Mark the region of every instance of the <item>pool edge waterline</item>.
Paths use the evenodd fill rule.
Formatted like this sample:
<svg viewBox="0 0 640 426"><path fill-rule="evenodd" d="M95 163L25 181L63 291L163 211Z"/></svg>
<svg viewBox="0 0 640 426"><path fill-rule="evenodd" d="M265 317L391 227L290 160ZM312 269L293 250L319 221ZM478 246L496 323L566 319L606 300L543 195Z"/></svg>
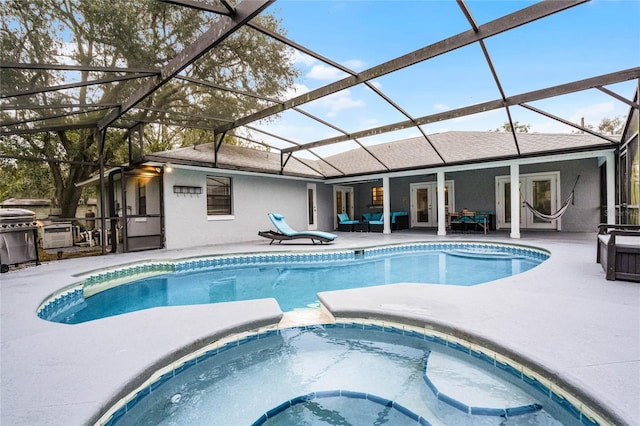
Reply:
<svg viewBox="0 0 640 426"><path fill-rule="evenodd" d="M366 257L371 259L381 256L387 256L419 250L437 250L457 252L457 256L467 256L471 251L476 250L475 259L481 255L489 257L496 256L495 250L500 250L511 255L527 255L542 262L550 257L550 252L533 246L502 243L482 243L475 241L439 242L421 242L390 244L360 247L347 249L333 249L320 252L316 251L304 252L298 251L256 252L190 257L168 260L155 260L124 264L114 267L77 274L83 280L63 288L47 297L36 310L37 316L48 321L59 322L55 318L66 310L81 308L84 299L107 290L139 280L169 273L195 272L212 268L236 266L258 266L288 262L317 262L348 261Z"/></svg>
<svg viewBox="0 0 640 426"><path fill-rule="evenodd" d="M235 347L257 340L279 334L284 330L297 329L305 330L319 327L328 328L346 328L378 331L392 333L425 340L436 345L440 345L493 366L510 374L516 379L536 390L547 394L547 398L565 409L566 413L581 424L588 425L600 425L613 424L602 410L597 408L596 402L584 403L591 399L579 390L562 381L554 374L541 365L525 358L514 352L488 339L435 323L427 323L422 326L413 325L409 323L369 318L355 318L339 317L330 323L282 327L277 324L231 334L211 342L173 361L146 377L141 377L139 382L127 387L135 389L124 396L120 395L105 405L105 410L98 413L90 423L96 426L112 426L141 400L159 386L192 366Z"/></svg>

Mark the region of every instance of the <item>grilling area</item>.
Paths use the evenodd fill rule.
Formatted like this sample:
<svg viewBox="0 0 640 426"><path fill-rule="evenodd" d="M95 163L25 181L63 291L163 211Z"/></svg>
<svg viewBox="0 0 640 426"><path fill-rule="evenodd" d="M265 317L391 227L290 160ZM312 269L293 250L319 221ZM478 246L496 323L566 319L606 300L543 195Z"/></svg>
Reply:
<svg viewBox="0 0 640 426"><path fill-rule="evenodd" d="M12 198L0 203L0 262L2 266L2 273L6 273L11 269L19 268L30 265L38 265L42 262L50 260L60 260L65 258L91 255L100 253L100 242L102 233L97 225L95 199L84 202L77 208L76 217L69 218L61 217L58 209L51 207L51 201L46 199L24 199Z"/></svg>
<svg viewBox="0 0 640 426"><path fill-rule="evenodd" d="M23 209L0 209L0 271L3 273L9 272L10 265L16 265L31 262L39 263L39 259L37 243L38 239L38 226L35 213L29 210Z"/></svg>

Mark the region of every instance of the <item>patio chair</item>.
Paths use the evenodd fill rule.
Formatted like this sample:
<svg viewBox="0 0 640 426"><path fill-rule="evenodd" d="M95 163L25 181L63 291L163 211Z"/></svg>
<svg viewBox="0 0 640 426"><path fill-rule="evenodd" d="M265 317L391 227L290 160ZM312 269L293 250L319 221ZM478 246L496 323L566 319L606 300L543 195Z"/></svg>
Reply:
<svg viewBox="0 0 640 426"><path fill-rule="evenodd" d="M337 214L338 220L338 230L340 231L353 232L354 230L354 225L360 224L360 220L351 220L348 215L347 213L339 213L341 214Z"/></svg>
<svg viewBox="0 0 640 426"><path fill-rule="evenodd" d="M278 231L262 231L258 232L258 235L271 240L270 245L275 241L279 243L286 240L303 239L311 239L312 243L316 245L316 241L320 244L332 242L337 238L337 235L325 232L317 231L305 231L299 232L292 229L285 221L283 215L274 213L270 213L267 215Z"/></svg>
<svg viewBox="0 0 640 426"><path fill-rule="evenodd" d="M602 224L599 227L597 239L597 262L601 264L606 276L606 280L620 280L640 282L640 225L624 225Z"/></svg>
<svg viewBox="0 0 640 426"><path fill-rule="evenodd" d="M383 232L384 228L384 219L383 214L376 214L378 215L372 217L372 219L368 221L369 229L370 232Z"/></svg>

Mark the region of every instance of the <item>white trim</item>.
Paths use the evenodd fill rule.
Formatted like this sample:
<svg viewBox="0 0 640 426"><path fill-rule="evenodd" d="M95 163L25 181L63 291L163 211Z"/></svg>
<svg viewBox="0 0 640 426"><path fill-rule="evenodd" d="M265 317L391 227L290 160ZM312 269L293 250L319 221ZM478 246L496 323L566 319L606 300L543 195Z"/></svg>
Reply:
<svg viewBox="0 0 640 426"><path fill-rule="evenodd" d="M442 236L446 236L446 218L445 193L445 176L444 172L440 171L437 174L437 222L438 226L437 235Z"/></svg>
<svg viewBox="0 0 640 426"><path fill-rule="evenodd" d="M385 176L383 179L383 218L384 216L383 225L383 234L391 234L390 214L391 210L390 205L390 198L391 198L389 177Z"/></svg>
<svg viewBox="0 0 640 426"><path fill-rule="evenodd" d="M210 221L223 221L234 220L236 216L232 215L207 215L207 220Z"/></svg>
<svg viewBox="0 0 640 426"><path fill-rule="evenodd" d="M317 221L318 223L317 204L317 188L315 183L307 183L307 230L317 230L318 226ZM313 199L309 200L309 193L310 189L312 192L312 198ZM313 211L309 213L309 207L311 204ZM309 219L311 215L313 223L309 223Z"/></svg>
<svg viewBox="0 0 640 426"><path fill-rule="evenodd" d="M356 219L354 216L355 210L355 201L354 197L355 195L354 186L333 185L333 211L334 229L337 229L338 225L338 221L337 214L343 213L347 213L351 220ZM339 190L341 193L341 202L343 209L342 211L338 211L337 207L337 194ZM346 195L348 192L350 195L348 198Z"/></svg>
<svg viewBox="0 0 640 426"><path fill-rule="evenodd" d="M592 158L606 157L615 153L615 148L601 150L551 155L538 157L518 158L504 160L449 166L439 166L435 167L395 172L378 173L361 176L362 179L379 179L385 177L395 178L400 177L409 177L418 175L433 174L441 171L445 173L463 171L469 171L502 167L507 167L515 165L537 164L560 161L567 161ZM354 182L354 177L347 177L343 178L328 178L323 181L327 184L338 184L348 182Z"/></svg>
<svg viewBox="0 0 640 426"><path fill-rule="evenodd" d="M511 184L510 188L511 208L511 230L510 237L516 239L520 238L520 189L519 191L520 182L519 164L512 164L510 167L510 180Z"/></svg>
<svg viewBox="0 0 640 426"><path fill-rule="evenodd" d="M209 173L214 173L220 175L235 175L269 177L269 178L290 180L314 182L321 182L325 183L325 179L323 178L306 177L283 175L272 173L258 172L228 169L202 166L182 165L173 163L169 160L166 161L171 163L171 168L176 169L198 171L203 171ZM145 165L156 166L163 166L165 163L154 161L149 161L144 163Z"/></svg>
<svg viewBox="0 0 640 426"><path fill-rule="evenodd" d="M527 229L553 229L559 231L562 229L561 217L548 223L540 223L536 224L532 213L525 208L523 202L531 198L531 182L540 179L544 179L548 178L552 183L551 194L551 213L557 210L562 203L561 196L561 176L559 171L539 172L534 173L520 174L518 166L514 166L510 175L503 175L495 176L496 224L496 229L511 229L513 235L519 235L520 227ZM511 185L511 222L505 222L504 215L504 196L503 183L514 182L514 173L518 183L517 185ZM517 216L517 222L513 221ZM518 230L514 230L517 226Z"/></svg>
<svg viewBox="0 0 640 426"><path fill-rule="evenodd" d="M410 183L410 225L412 228L417 227L440 227L440 220L443 219L443 230L446 229L446 222L447 214L443 190L442 195L442 212L440 212L440 196L441 192L438 189L438 180L435 181L419 182ZM429 210L432 210L429 214L429 218L437 218L434 220L432 219L428 222L417 222L417 195L416 190L422 188L429 190L428 197L430 205ZM455 211L455 180L444 180L444 173L442 173L443 187L448 188L449 198L449 211Z"/></svg>

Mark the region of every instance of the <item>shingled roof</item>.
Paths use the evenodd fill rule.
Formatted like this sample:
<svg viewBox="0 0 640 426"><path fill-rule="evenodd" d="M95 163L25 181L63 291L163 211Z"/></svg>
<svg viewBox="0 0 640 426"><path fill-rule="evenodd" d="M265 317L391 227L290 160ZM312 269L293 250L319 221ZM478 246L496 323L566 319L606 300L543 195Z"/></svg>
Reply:
<svg viewBox="0 0 640 426"><path fill-rule="evenodd" d="M238 170L312 178L330 178L362 175L402 170L421 169L451 165L479 163L495 160L513 159L525 156L541 156L555 153L613 148L614 144L602 138L585 133L563 134L518 133L515 138L511 133L495 132L453 131L430 135L426 138L412 138L369 146L367 150L355 149L326 157L322 160L311 160L300 157L292 157L285 165L281 172L281 156L279 152L262 150L242 146L221 144L216 159L214 143L154 153L146 156L145 160L223 169Z"/></svg>

